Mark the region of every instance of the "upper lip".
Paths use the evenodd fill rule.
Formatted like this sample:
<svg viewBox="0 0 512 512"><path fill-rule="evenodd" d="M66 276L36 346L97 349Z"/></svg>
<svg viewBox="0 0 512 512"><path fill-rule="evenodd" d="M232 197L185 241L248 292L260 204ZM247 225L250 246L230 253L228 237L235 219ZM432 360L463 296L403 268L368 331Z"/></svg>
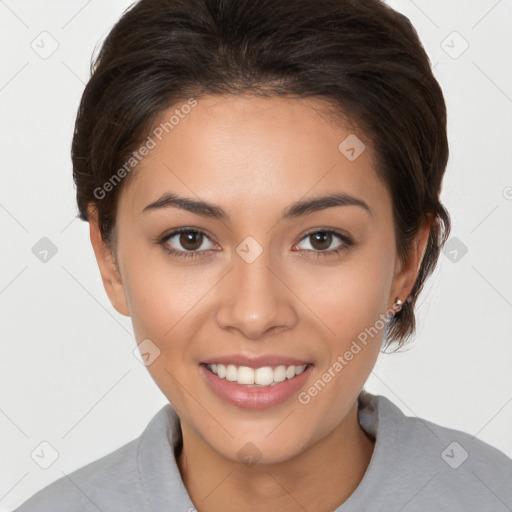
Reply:
<svg viewBox="0 0 512 512"><path fill-rule="evenodd" d="M252 368L257 368L269 366L277 366L281 365L288 366L298 366L312 364L308 361L287 356L274 354L267 354L250 356L239 354L230 354L232 355L227 355L212 357L202 362L204 364L220 364L227 365L244 366Z"/></svg>

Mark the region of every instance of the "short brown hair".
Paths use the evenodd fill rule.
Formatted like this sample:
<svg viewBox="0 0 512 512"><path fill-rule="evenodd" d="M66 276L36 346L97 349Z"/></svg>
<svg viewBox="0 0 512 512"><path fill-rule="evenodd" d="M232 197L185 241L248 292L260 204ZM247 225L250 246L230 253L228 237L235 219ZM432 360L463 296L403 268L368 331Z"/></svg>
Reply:
<svg viewBox="0 0 512 512"><path fill-rule="evenodd" d="M208 94L254 94L325 98L332 104L333 111L355 120L372 142L377 158L377 171L389 188L392 198L398 256L404 261L413 239L424 222L432 221L427 246L412 294L387 326L386 347L395 341L400 348L415 331L414 305L427 277L434 271L441 249L450 233L450 217L439 198L448 156L445 103L441 89L432 72L429 59L409 19L378 0L140 0L129 8L109 33L91 67L91 77L85 88L78 111L72 145L73 170L80 219L88 220L87 207L91 204L97 211L103 240L111 245L115 222L117 198L129 175L99 198L98 193L146 137L159 113L180 101Z"/></svg>

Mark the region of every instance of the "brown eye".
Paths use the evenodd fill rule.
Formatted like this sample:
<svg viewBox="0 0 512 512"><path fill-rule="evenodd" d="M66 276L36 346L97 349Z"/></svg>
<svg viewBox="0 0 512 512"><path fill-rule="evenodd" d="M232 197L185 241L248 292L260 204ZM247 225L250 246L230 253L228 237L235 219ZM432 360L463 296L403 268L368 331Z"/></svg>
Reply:
<svg viewBox="0 0 512 512"><path fill-rule="evenodd" d="M319 230L306 234L303 238L300 243L309 242L309 246L301 249L312 254L312 256L331 256L336 255L352 246L353 244L352 240L347 236L332 230L327 229L323 230ZM337 238L341 243L335 244Z"/></svg>
<svg viewBox="0 0 512 512"><path fill-rule="evenodd" d="M185 231L181 233L180 232L179 241L180 244L185 250L192 251L199 249L203 241L203 234L195 231Z"/></svg>
<svg viewBox="0 0 512 512"><path fill-rule="evenodd" d="M309 236L311 240L311 244L314 249L322 251L328 249L332 242L333 237L332 233L326 232L320 231L322 232L317 232Z"/></svg>
<svg viewBox="0 0 512 512"><path fill-rule="evenodd" d="M194 229L181 228L173 231L157 242L162 246L168 254L173 255L174 257L183 259L204 257L214 249L215 245L206 234L201 231Z"/></svg>

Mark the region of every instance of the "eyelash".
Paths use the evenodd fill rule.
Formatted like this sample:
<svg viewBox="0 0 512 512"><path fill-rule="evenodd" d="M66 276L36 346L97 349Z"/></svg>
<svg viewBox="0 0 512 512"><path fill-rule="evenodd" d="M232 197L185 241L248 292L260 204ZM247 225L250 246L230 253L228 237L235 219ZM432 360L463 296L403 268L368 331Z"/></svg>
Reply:
<svg viewBox="0 0 512 512"><path fill-rule="evenodd" d="M210 239L206 233L198 229L184 228L178 228L167 234L157 241L156 243L162 247L168 255L184 260L201 258L206 256L200 255L212 250L192 252L194 251L183 251L177 250L168 246L167 242L175 236L184 233L192 233L201 234L207 238ZM305 234L299 242L301 242L311 236L318 233L331 234L339 238L345 244L337 249L332 249L328 251L318 251L306 249L305 251L312 253L313 257L327 257L337 255L347 250L353 245L353 241L348 236L331 229L316 229Z"/></svg>

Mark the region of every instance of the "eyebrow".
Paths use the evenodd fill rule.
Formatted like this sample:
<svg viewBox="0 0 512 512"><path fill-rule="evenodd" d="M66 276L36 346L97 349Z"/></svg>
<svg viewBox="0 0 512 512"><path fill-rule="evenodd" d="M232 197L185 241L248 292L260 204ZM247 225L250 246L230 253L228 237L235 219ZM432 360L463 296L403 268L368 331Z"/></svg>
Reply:
<svg viewBox="0 0 512 512"><path fill-rule="evenodd" d="M283 214L283 219L292 219L332 207L347 206L358 206L371 215L374 214L369 206L361 199L345 193L336 193L318 197L311 199L298 201L286 208ZM229 215L219 206L203 200L198 200L179 196L171 192L167 192L157 200L149 204L143 209L141 213L164 208L179 208L204 217L228 221L230 220Z"/></svg>

